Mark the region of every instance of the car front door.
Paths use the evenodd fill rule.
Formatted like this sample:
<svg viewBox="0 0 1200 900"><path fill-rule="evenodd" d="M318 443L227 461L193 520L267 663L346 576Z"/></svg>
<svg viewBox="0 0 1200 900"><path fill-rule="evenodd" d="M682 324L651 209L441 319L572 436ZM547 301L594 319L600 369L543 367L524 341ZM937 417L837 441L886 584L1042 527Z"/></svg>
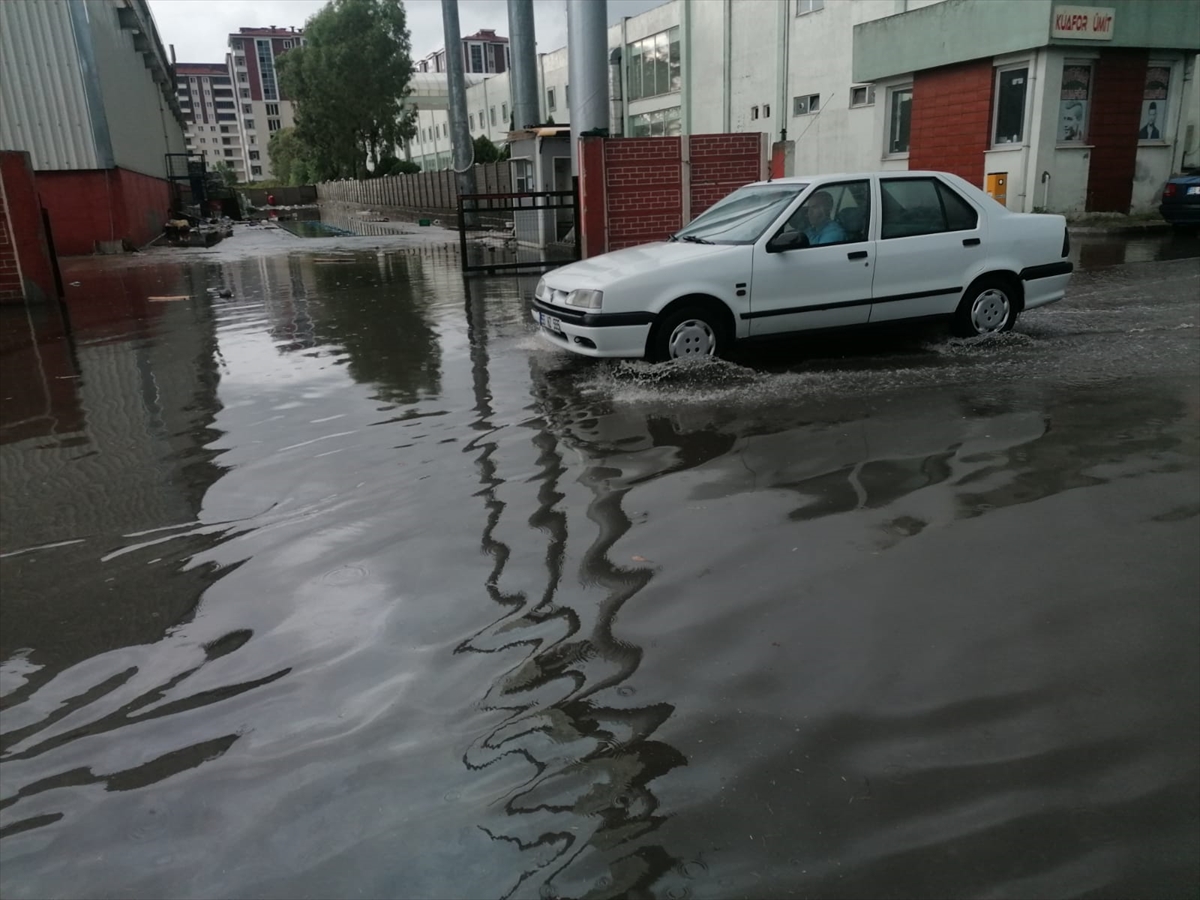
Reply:
<svg viewBox="0 0 1200 900"><path fill-rule="evenodd" d="M812 192L781 227L769 231L754 247L750 309L741 315L750 320L750 337L866 323L869 317L875 243L872 239L872 181L864 179L822 185ZM792 248L779 250L780 245L799 238Z"/></svg>
<svg viewBox="0 0 1200 900"><path fill-rule="evenodd" d="M985 252L980 213L975 207L941 180L932 176L880 178L880 229L874 269L873 296L870 318L871 323L901 319L953 314L970 277Z"/></svg>

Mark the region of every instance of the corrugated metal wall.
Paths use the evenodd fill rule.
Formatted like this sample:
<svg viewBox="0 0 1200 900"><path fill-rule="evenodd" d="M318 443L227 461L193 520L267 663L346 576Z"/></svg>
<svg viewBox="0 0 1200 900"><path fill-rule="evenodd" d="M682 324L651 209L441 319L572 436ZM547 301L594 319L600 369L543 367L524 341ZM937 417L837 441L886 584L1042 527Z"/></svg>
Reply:
<svg viewBox="0 0 1200 900"><path fill-rule="evenodd" d="M100 166L70 14L66 0L39 0L35 2L0 2L0 147L31 152L34 170L94 169Z"/></svg>

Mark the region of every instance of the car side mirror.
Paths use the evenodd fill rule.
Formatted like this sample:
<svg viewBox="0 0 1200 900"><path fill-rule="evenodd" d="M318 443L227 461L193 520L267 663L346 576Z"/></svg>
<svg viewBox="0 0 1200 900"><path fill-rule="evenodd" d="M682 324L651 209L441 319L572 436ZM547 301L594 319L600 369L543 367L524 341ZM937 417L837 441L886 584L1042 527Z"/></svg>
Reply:
<svg viewBox="0 0 1200 900"><path fill-rule="evenodd" d="M810 245L806 234L801 231L792 231L790 232L780 232L770 239L766 247L767 253L777 253L806 248Z"/></svg>

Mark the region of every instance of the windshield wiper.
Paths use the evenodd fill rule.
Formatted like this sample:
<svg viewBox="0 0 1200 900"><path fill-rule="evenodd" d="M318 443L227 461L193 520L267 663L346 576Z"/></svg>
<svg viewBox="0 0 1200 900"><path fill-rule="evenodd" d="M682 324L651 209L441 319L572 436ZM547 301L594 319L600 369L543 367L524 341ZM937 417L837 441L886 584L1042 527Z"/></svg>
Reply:
<svg viewBox="0 0 1200 900"><path fill-rule="evenodd" d="M677 237L677 240L700 244L713 244L714 242L703 238L691 235L687 235L682 237Z"/></svg>

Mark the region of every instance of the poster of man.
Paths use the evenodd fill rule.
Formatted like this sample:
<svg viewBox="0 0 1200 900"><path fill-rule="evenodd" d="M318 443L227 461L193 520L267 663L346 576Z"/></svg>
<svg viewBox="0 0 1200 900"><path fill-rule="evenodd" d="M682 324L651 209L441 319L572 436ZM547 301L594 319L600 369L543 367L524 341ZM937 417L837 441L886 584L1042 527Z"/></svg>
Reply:
<svg viewBox="0 0 1200 900"><path fill-rule="evenodd" d="M1162 134L1165 123L1167 109L1166 105L1170 72L1168 67L1158 66L1150 66L1147 70L1138 138L1144 141L1159 141L1163 139Z"/></svg>
<svg viewBox="0 0 1200 900"><path fill-rule="evenodd" d="M1068 64L1064 65L1060 102L1059 122L1057 138L1058 143L1081 142L1085 140L1085 125L1090 86L1091 67L1087 65Z"/></svg>

